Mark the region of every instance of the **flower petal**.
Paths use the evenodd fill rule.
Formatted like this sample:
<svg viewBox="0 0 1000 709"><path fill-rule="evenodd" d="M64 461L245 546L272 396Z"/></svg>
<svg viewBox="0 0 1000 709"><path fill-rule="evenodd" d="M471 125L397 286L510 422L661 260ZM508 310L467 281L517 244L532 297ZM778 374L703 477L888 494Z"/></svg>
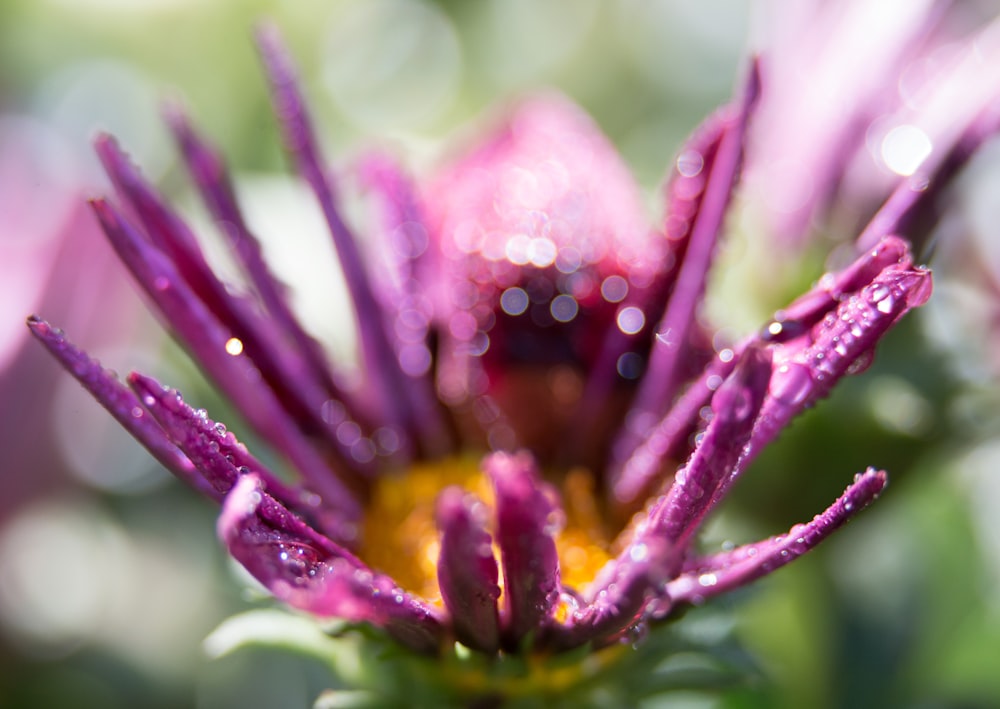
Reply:
<svg viewBox="0 0 1000 709"><path fill-rule="evenodd" d="M114 373L103 368L97 360L91 358L67 339L61 330L54 328L47 322L31 315L26 322L33 334L49 351L133 437L137 440L169 471L202 492L213 495L214 490L196 470L194 465L182 451L170 440L165 432L143 407L134 393L117 379Z"/></svg>
<svg viewBox="0 0 1000 709"><path fill-rule="evenodd" d="M682 364L690 359L692 330L697 322L696 311L703 299L707 276L741 165L748 121L759 92L759 77L757 67L752 65L738 104L727 109L727 126L705 180L704 195L698 203L697 213L692 222L690 238L665 312L658 326L646 370L633 403L630 418L633 424L645 420L651 423L669 411L683 378ZM625 425L613 445L612 467L620 466L642 440L643 430Z"/></svg>
<svg viewBox="0 0 1000 709"><path fill-rule="evenodd" d="M630 546L647 543L650 538L663 539L679 549L684 549L711 506L710 502L727 482L744 451L761 411L772 374L771 354L765 348L755 347L747 351L734 372L722 385L711 399L712 418L687 464L677 473L667 494L653 505L648 514L648 521L641 522Z"/></svg>
<svg viewBox="0 0 1000 709"><path fill-rule="evenodd" d="M459 488L452 487L442 491L437 504L437 521L441 534L441 546L437 572L442 596L451 617L456 638L467 647L491 654L499 650L500 634L497 602L501 592L498 583L498 569L491 545L492 539L486 530L487 520L483 503Z"/></svg>
<svg viewBox="0 0 1000 709"><path fill-rule="evenodd" d="M706 194L706 184L716 160L722 140L732 129L731 111L723 109L715 112L699 125L680 150L665 190L666 204L663 235L669 250L662 269L648 289L630 288L619 309L635 308L644 313L649 324L643 331L649 331L663 316L690 243L693 225ZM572 429L584 432L600 432L600 420L606 417L606 403L621 380L618 364L624 353L650 346L649 337L639 340L641 333L626 334L614 321L605 333L600 353L587 379L578 409L577 422ZM627 420L625 424L641 428L647 416Z"/></svg>
<svg viewBox="0 0 1000 709"><path fill-rule="evenodd" d="M231 243L233 252L239 260L259 295L271 321L309 364L302 373L315 375L327 397L345 402L353 418L358 419L360 412L334 377L319 344L304 331L289 307L285 288L271 272L263 258L259 242L249 229L237 202L223 157L198 135L187 116L178 104L170 104L165 110L165 116L190 172L205 202ZM283 373L282 379L290 383L297 372L294 368Z"/></svg>
<svg viewBox="0 0 1000 709"><path fill-rule="evenodd" d="M349 496L337 477L351 478L350 472L336 461L323 458L290 419L277 398L269 388L259 385L259 371L244 351L232 355L226 348L230 335L186 285L168 258L145 239L104 200L93 200L92 206L115 250L171 326L206 371L235 404L248 421L295 465L298 471L316 491L334 501Z"/></svg>
<svg viewBox="0 0 1000 709"><path fill-rule="evenodd" d="M529 454L494 453L485 459L483 466L495 489L496 541L500 550L504 587L503 643L506 649L515 650L530 634L538 632L549 620L557 602L560 589L557 551L550 529L552 516L557 509L551 498L553 493L541 480L535 462Z"/></svg>
<svg viewBox="0 0 1000 709"><path fill-rule="evenodd" d="M706 599L745 585L792 561L813 548L841 526L851 517L875 500L887 484L886 472L869 468L865 473L859 474L838 500L826 510L808 523L793 527L788 533L713 556L692 561L687 572L667 584L667 593L674 603L701 603Z"/></svg>
<svg viewBox="0 0 1000 709"><path fill-rule="evenodd" d="M393 319L390 334L395 333L394 344L400 365L409 378L409 384L398 395L408 397L416 414L413 426L422 454L430 456L443 455L454 446L442 413L442 406L435 395L433 377L433 354L430 348L430 326L433 320L433 303L427 292L427 282L436 278L437 271L424 268L439 265L429 262L436 253L430 248L428 226L414 185L398 164L386 155L371 152L361 161L358 172L363 185L374 193L381 209L381 221L386 243L383 258L393 275L378 283L383 306Z"/></svg>
<svg viewBox="0 0 1000 709"><path fill-rule="evenodd" d="M761 449L769 442L797 415L824 397L843 376L861 371L870 363L876 345L890 328L909 310L926 302L932 290L931 272L923 268L890 265L858 292L841 301L835 310L798 337L775 347L774 373L763 409L761 425L755 429L746 458L740 464L744 469Z"/></svg>
<svg viewBox="0 0 1000 709"><path fill-rule="evenodd" d="M182 449L213 488L216 499L222 499L242 475L253 474L262 482L268 492L300 516L311 520L333 538L342 541L353 541L357 535L355 523L361 516L360 505L345 491L341 496L321 499L315 494L305 490L288 486L252 455L224 426L209 419L204 410L195 410L186 404L178 392L162 386L152 378L132 372L127 380L148 411L155 417L172 441Z"/></svg>
<svg viewBox="0 0 1000 709"><path fill-rule="evenodd" d="M458 407L490 397L490 415L467 417L480 425L496 448L527 447L544 462L564 452L570 463L596 464L603 453L588 450L600 436L579 435L580 428L571 424L580 409L574 405L579 384L596 362L605 335L614 325L624 291L645 290L667 256L665 239L651 241L638 190L617 152L588 115L565 98L547 93L518 102L488 139L448 167L423 190L442 277L428 286L435 293L442 338L438 385L446 402ZM627 328L643 329L644 316L636 309ZM615 419L604 398L600 406L605 418ZM620 383L612 358L613 383Z"/></svg>
<svg viewBox="0 0 1000 709"><path fill-rule="evenodd" d="M388 577L373 572L347 551L315 532L266 493L257 475L243 475L226 498L218 523L218 535L233 556L281 601L316 615L365 622L381 627L403 644L421 652L433 652L439 648L443 638L443 627L436 611L396 586Z"/></svg>
<svg viewBox="0 0 1000 709"><path fill-rule="evenodd" d="M298 87L293 63L275 27L262 24L255 35L270 85L272 101L284 138L285 145L299 172L314 192L329 228L351 298L359 328L362 356L368 378L366 384L373 394L380 421L402 424L406 430L412 430L416 419L408 398L397 396L408 384L408 379L395 356L385 329L384 313L378 302L355 240L339 212L333 186L327 175L304 102Z"/></svg>
<svg viewBox="0 0 1000 709"><path fill-rule="evenodd" d="M136 240L138 254L159 252L168 266L161 266L163 272L154 275L170 280L178 288L188 292L189 300L197 300L226 333L226 344L237 343L240 354L251 360L256 379L262 379L273 392L279 404L305 433L321 437L344 467L354 472L370 472L369 461L355 453L338 439L333 426L323 419L322 412L329 399L344 399L342 390L326 388L321 377L275 323L280 321L260 312L259 306L242 296L235 295L213 272L204 257L190 228L162 199L144 179L110 136L100 136L94 144L107 171L140 218L145 229L145 235L133 229L122 219L127 235L137 240L146 235L151 243ZM102 225L121 256L121 239L108 231L112 224L95 203ZM190 347L190 333L180 327L176 312L162 312ZM142 283L156 305L163 310L165 299L147 283ZM230 361L227 353L217 352L214 357L224 362Z"/></svg>
<svg viewBox="0 0 1000 709"><path fill-rule="evenodd" d="M612 476L610 482L615 501L625 506L632 504L648 493L668 461L683 456L691 433L698 423L700 412L726 377L732 372L747 349L760 344L802 342L824 319L833 317L838 307L854 298L884 272L913 270L912 259L906 242L896 236L887 236L841 271L824 275L812 289L775 314L773 321L732 348L723 350L710 362L701 376L693 382L658 424L650 428L646 438L632 453L616 477Z"/></svg>

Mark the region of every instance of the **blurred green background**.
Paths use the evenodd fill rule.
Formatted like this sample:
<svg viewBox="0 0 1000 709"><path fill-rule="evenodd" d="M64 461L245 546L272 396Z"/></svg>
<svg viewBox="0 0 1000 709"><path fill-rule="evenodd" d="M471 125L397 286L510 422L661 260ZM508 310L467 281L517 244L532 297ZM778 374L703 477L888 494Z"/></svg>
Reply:
<svg viewBox="0 0 1000 709"><path fill-rule="evenodd" d="M393 149L419 174L455 147L447 140L499 100L554 86L586 108L620 149L649 198L651 216L658 214L657 188L684 136L729 96L750 48L765 49L784 7L727 0L677 2L581 0L374 1L6 0L0 4L0 394L3 406L0 453L0 707L199 707L205 709L306 706L331 680L322 664L259 647L211 659L201 642L229 614L268 603L220 551L214 537L214 508L165 475L24 335L23 317L36 311L62 326L110 367L148 371L177 386L223 421L236 421L149 317L89 221L84 199L108 191L88 148L95 130L111 130L139 164L202 221L157 113L162 98L179 96L228 157L261 233L316 229L285 166L250 37L253 24L264 17L280 26L297 60L327 154L340 166L367 146ZM1000 234L975 228L977 213L995 214L1000 160L993 145L951 193L949 244L939 247L938 296L891 334L868 373L842 383L832 398L798 421L756 465L706 533L705 545L742 542L780 532L820 511L867 464L889 469L893 484L877 504L815 553L718 605L733 611L735 634L760 665L744 685L719 693L682 693L663 700L670 707L1000 707L1000 446L996 270ZM793 246L779 240L745 194L714 282L711 315L734 334L749 329L819 276L828 251L851 238L872 204L840 201ZM1000 7L969 2L950 6L945 27L959 34L985 25ZM766 147L748 159L766 161Z"/></svg>

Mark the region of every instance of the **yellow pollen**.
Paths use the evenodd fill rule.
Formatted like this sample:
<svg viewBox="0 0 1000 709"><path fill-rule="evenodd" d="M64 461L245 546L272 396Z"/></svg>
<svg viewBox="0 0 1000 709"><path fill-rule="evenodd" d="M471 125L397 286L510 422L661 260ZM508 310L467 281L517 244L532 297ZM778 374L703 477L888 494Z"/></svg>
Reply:
<svg viewBox="0 0 1000 709"><path fill-rule="evenodd" d="M375 484L365 516L361 557L374 568L391 576L404 588L434 603L441 603L436 571L439 552L439 534L435 521L435 505L438 494L448 486L458 486L474 494L487 506L492 507L494 498L491 483L480 471L478 458L454 457L415 466L401 474L381 476ZM566 514L566 523L554 536L559 558L563 585L582 589L609 559L609 539L594 496L594 483L589 471L573 470L565 476L562 486L563 502ZM556 614L565 617L569 610L561 604ZM494 553L499 562L499 553L494 542Z"/></svg>
<svg viewBox="0 0 1000 709"><path fill-rule="evenodd" d="M236 356L242 354L244 347L243 342L238 338L232 336L225 344L225 349L228 354L232 356Z"/></svg>

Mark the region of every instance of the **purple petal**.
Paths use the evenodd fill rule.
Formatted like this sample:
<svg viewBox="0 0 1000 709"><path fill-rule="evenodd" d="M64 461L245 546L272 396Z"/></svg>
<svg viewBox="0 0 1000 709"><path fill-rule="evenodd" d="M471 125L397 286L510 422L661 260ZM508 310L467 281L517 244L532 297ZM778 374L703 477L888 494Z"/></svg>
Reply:
<svg viewBox="0 0 1000 709"><path fill-rule="evenodd" d="M409 398L415 414L414 426L423 452L428 458L443 455L453 448L438 399L435 395L433 377L433 355L430 348L430 325L434 317L432 300L427 293L426 284L438 271L422 272L421 267L430 257L430 237L426 220L414 186L408 177L394 161L382 154L369 154L361 163L359 173L364 186L375 193L382 211L382 229L386 237L384 260L391 265L394 279L385 278L379 289L384 309L391 314L395 348L399 363L408 378L408 385L398 393Z"/></svg>
<svg viewBox="0 0 1000 709"><path fill-rule="evenodd" d="M594 584L599 590L591 594L592 598L571 613L564 623L547 627L542 641L547 650L564 651L588 643L603 646L614 640L630 627L642 622L645 608L657 590L662 588L670 577L668 569L680 564L680 551L663 540L651 539L648 543L630 549L627 563L617 560L610 562L599 575Z"/></svg>
<svg viewBox="0 0 1000 709"><path fill-rule="evenodd" d="M690 338L696 319L696 312L703 298L707 276L740 169L748 120L759 91L759 70L755 63L751 68L739 104L729 109L732 115L706 179L705 193L691 227L691 236L665 313L658 326L648 364L630 413L633 427L625 426L614 444L612 464L615 468L626 460L639 442L644 432L641 420L654 420L666 413L673 401L682 379L681 365L689 359L691 351Z"/></svg>
<svg viewBox="0 0 1000 709"><path fill-rule="evenodd" d="M297 347L275 325L275 320L261 313L256 303L235 295L215 275L207 263L191 230L145 181L110 136L101 136L94 144L108 172L140 217L150 239L146 241L139 232L126 226L125 235L135 239L143 252L159 251L170 264L170 274L160 273L188 292L190 300L198 300L230 337L238 340L242 351L252 362L257 371L255 377L263 380L273 391L279 403L309 435L319 434L346 466L364 471L371 468L367 455L356 455L338 439L332 426L322 419L322 411L329 398L343 399L343 391L327 388L310 363L300 356ZM99 210L98 214L107 233L109 222ZM162 308L164 303L151 291L152 301ZM176 329L177 321L173 315L164 313ZM183 338L187 334L178 329Z"/></svg>
<svg viewBox="0 0 1000 709"><path fill-rule="evenodd" d="M558 510L552 499L554 493L541 481L536 465L529 454L494 453L485 459L483 466L495 489L496 541L500 550L504 584L503 646L511 650L517 649L530 634L538 632L550 619L558 599L560 589L558 557L551 531L552 517Z"/></svg>
<svg viewBox="0 0 1000 709"><path fill-rule="evenodd" d="M210 420L204 410L196 411L185 403L178 392L164 387L152 378L133 372L128 378L128 382L174 443L181 448L215 490L215 497L220 500L228 493L241 475L252 474L261 480L269 494L301 516L314 520L326 533L339 540L350 541L356 539L356 528L353 523L361 517L361 508L347 490L341 492L339 497L321 499L314 493L287 485L258 460L222 425Z"/></svg>
<svg viewBox="0 0 1000 709"><path fill-rule="evenodd" d="M171 442L164 431L141 405L135 394L117 379L114 373L103 368L97 360L93 359L66 339L61 330L53 328L44 320L32 316L27 319L27 324L33 334L49 351L133 437L137 440L168 470L203 493L214 496L214 490L195 469L194 465L180 449Z"/></svg>
<svg viewBox="0 0 1000 709"><path fill-rule="evenodd" d="M307 362L307 373L315 376L328 397L344 401L355 418L359 413L339 384L335 380L319 344L303 330L289 307L284 286L272 274L262 256L260 245L247 226L235 197L231 182L222 156L195 132L187 116L179 105L171 104L165 111L166 118L191 174L197 185L206 204L231 242L235 254L243 266L276 328L289 339ZM293 371L284 374L285 380Z"/></svg>
<svg viewBox="0 0 1000 709"><path fill-rule="evenodd" d="M230 354L225 347L231 336L186 286L168 258L149 243L104 200L93 200L92 206L117 253L197 360L253 426L291 460L313 489L335 501L345 496L345 488L335 476L350 477L350 472L342 467L332 467L337 461L324 459L297 428L271 390L259 384L259 370L245 353Z"/></svg>
<svg viewBox="0 0 1000 709"><path fill-rule="evenodd" d="M667 200L664 229L669 254L664 260L667 265L648 291L630 289L619 310L629 307L639 308L651 324L662 317L690 242L693 224L706 193L705 186L719 152L720 144L731 128L731 117L727 110L719 110L708 117L688 139L680 151L665 191ZM629 336L613 321L604 337L600 354L588 377L578 410L578 422L572 428L578 431L596 431L607 399L621 379L616 366L622 354L637 346L638 333Z"/></svg>
<svg viewBox="0 0 1000 709"><path fill-rule="evenodd" d="M747 353L734 373L718 390L712 400L712 418L688 464L678 472L668 493L652 506L646 518L638 524L632 540L622 553L603 570L587 593L588 603L572 615L565 627L551 632L553 646L565 648L589 641L607 641L638 620L648 598L679 570L688 542L709 509L714 493L733 470L747 443L764 399L771 371L769 354L761 348L754 348ZM670 599L661 597L659 603L667 606Z"/></svg>
<svg viewBox="0 0 1000 709"><path fill-rule="evenodd" d="M775 314L775 319L760 332L752 335L736 346L722 350L709 364L701 376L685 392L661 421L650 429L645 440L635 448L617 475L612 474L609 481L614 499L626 507L648 493L668 461L684 456L690 434L697 425L701 411L709 401L713 393L736 366L746 349L760 344L802 342L824 318L830 318L838 307L849 301L884 272L912 270L912 260L906 243L897 237L889 236L861 255L848 267L838 272L824 275L814 288Z"/></svg>
<svg viewBox="0 0 1000 709"><path fill-rule="evenodd" d="M781 343L800 336L838 306L841 301L865 287L887 269L909 269L913 264L909 248L904 240L896 236L886 235L858 257L852 264L836 274L827 274L822 277L816 287L776 313L774 319L761 333L763 341Z"/></svg>
<svg viewBox="0 0 1000 709"><path fill-rule="evenodd" d="M253 474L241 477L226 498L218 523L218 535L232 555L279 600L313 614L359 622L364 621L383 628L401 643L417 651L431 653L439 649L443 638L443 628L437 611L402 590L388 577L373 572L350 553L311 530L264 491L261 481Z"/></svg>
<svg viewBox="0 0 1000 709"><path fill-rule="evenodd" d="M466 646L490 654L497 652L500 642L500 634L497 601L501 592L498 583L498 569L491 545L492 540L486 529L488 522L483 503L459 488L448 488L442 492L437 504L437 523L441 533L441 547L437 573L442 596L451 617L456 638Z"/></svg>
<svg viewBox="0 0 1000 709"><path fill-rule="evenodd" d="M755 347L747 351L734 372L715 393L711 402L712 417L691 458L677 474L667 494L650 509L648 521L640 523L631 546L645 543L651 538L664 539L677 548L684 549L710 508L710 503L720 486L724 485L743 454L761 410L772 374L771 354L763 348Z"/></svg>
<svg viewBox="0 0 1000 709"><path fill-rule="evenodd" d="M797 338L775 346L774 369L767 398L762 409L761 424L755 430L750 442L747 457L740 463L743 470L761 449L776 436L793 418L825 396L843 376L861 371L870 364L876 344L906 312L925 303L931 294L932 282L930 271L920 268L889 266L858 292L845 299L821 321Z"/></svg>
<svg viewBox="0 0 1000 709"><path fill-rule="evenodd" d="M362 356L381 421L401 423L410 431L415 423L415 415L409 408L407 399L396 394L407 385L407 378L394 354L385 329L384 314L375 296L355 240L338 211L333 187L326 173L303 100L298 88L292 62L275 27L264 25L257 31L257 42L271 87L272 102L283 133L286 148L290 153L301 176L308 182L318 201L330 231L359 325Z"/></svg>
<svg viewBox="0 0 1000 709"><path fill-rule="evenodd" d="M854 515L875 500L887 484L886 472L869 468L865 473L859 474L838 500L809 523L795 526L786 534L692 562L687 572L667 584L667 593L674 603L701 603L706 599L745 585L792 561L816 546Z"/></svg>

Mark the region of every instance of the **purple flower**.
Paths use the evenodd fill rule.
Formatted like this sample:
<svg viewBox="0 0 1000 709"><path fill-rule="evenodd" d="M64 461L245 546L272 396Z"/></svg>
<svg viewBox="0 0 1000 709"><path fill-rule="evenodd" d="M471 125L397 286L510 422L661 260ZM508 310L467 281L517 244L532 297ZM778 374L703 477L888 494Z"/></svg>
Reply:
<svg viewBox="0 0 1000 709"><path fill-rule="evenodd" d="M455 641L487 655L609 645L642 627L765 575L808 551L877 497L887 482L884 471L862 471L828 509L788 533L717 554L702 555L693 544L701 523L761 451L796 415L815 404L843 377L865 369L881 336L932 292L930 271L914 265L907 244L896 232L919 202L891 203L866 232L872 244L738 344L717 345L696 316L742 158L745 133L759 90L754 67L738 100L710 117L682 149L665 193L663 229L644 226L637 191L613 149L584 114L561 97L539 96L519 105L491 138L418 190L388 158L371 157L360 176L380 206L380 221L361 243L345 222L285 53L272 29L258 36L286 148L318 200L336 246L358 323L362 382L346 381L296 321L237 205L222 159L193 130L183 112L173 107L167 117L191 172L246 275L246 292L222 282L208 265L190 228L145 181L110 136L99 137L96 147L124 206L100 198L91 204L109 240L162 318L254 430L299 476L290 485L208 415L149 377L132 372L125 385L44 321L30 317L30 329L62 363L164 466L222 505L217 532L231 554L281 601L316 615L372 624L413 650L433 654Z"/></svg>

